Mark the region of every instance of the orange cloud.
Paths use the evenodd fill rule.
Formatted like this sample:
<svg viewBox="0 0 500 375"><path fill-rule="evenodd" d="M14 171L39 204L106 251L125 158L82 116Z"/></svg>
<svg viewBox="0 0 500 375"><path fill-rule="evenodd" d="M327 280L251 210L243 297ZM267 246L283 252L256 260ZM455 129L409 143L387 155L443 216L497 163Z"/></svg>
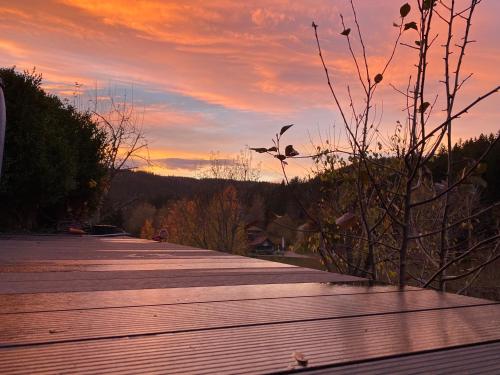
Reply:
<svg viewBox="0 0 500 375"><path fill-rule="evenodd" d="M3 53L14 57L21 58L25 57L27 54L27 50L23 48L18 44L14 42L8 40L4 40L0 39L0 51Z"/></svg>

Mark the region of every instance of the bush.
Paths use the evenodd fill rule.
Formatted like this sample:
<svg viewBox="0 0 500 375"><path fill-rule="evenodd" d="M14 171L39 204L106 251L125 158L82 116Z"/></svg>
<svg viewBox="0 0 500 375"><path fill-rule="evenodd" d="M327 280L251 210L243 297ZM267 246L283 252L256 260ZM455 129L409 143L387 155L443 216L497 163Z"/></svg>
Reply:
<svg viewBox="0 0 500 375"><path fill-rule="evenodd" d="M81 113L63 102L56 96L47 94L41 87L42 76L34 72L17 73L14 68L0 69L0 74L5 86L7 121L4 160L0 185L0 229L7 230L17 229L32 230L54 226L62 218L81 218L90 213L97 203L100 190L100 183L106 171L103 161L103 152L105 145L105 137L91 117L89 113Z"/></svg>

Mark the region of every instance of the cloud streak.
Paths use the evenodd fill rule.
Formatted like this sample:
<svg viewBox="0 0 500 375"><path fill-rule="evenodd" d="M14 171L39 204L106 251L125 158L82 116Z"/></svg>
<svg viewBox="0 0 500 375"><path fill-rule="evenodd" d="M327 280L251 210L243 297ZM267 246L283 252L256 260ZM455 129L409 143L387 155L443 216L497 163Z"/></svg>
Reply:
<svg viewBox="0 0 500 375"><path fill-rule="evenodd" d="M153 164L162 166L170 170L179 170L177 169L185 170L196 171L204 167L209 166L214 162L206 159L193 159L171 158L165 158L161 159L152 160ZM221 163L226 165L230 165L234 163L234 161L230 159L218 159L217 161Z"/></svg>

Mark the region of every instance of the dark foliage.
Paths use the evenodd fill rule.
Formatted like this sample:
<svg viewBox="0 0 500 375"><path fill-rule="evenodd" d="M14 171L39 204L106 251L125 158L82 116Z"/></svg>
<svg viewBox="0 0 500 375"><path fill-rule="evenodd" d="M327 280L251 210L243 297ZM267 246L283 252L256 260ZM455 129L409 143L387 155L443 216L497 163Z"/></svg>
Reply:
<svg viewBox="0 0 500 375"><path fill-rule="evenodd" d="M17 73L14 68L0 69L0 75L5 85L7 120L4 166L0 182L0 228L4 230L31 230L52 227L62 218L79 218L91 211L97 200L100 188L99 182L106 172L102 163L105 138L89 114L82 114L64 103L57 97L44 92L41 87L42 76L34 72Z"/></svg>
<svg viewBox="0 0 500 375"><path fill-rule="evenodd" d="M493 134L488 135L482 134L478 137L469 139L464 141L460 140L452 149L453 169L454 176L459 176L465 168L469 167L474 161L479 160L482 155L489 146L494 143L496 136ZM500 143L496 143L485 158L483 162L484 166L480 168L481 176L485 183L482 198L485 202L496 202L500 200ZM443 148L430 164L435 180L438 181L445 178L447 159L447 154L445 149Z"/></svg>

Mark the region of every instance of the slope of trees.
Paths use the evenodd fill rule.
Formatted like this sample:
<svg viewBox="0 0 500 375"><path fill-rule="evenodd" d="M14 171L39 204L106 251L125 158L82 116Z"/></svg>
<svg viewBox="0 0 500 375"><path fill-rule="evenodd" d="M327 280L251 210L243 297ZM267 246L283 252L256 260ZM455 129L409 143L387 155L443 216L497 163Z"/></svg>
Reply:
<svg viewBox="0 0 500 375"><path fill-rule="evenodd" d="M286 193L281 192L282 189L290 190L278 184L266 182L220 180L211 178L203 179L198 179L186 177L166 176L161 176L139 171L121 171L115 178L103 211L108 213L106 221L122 216L122 212L131 206L145 201L158 209L169 202L185 198L189 199L196 196L204 197L204 199L223 189L227 184L231 184L237 189L239 198L245 205L250 204L256 193L264 196L266 208L278 213L284 212L287 202Z"/></svg>
<svg viewBox="0 0 500 375"><path fill-rule="evenodd" d="M35 72L17 73L14 68L0 69L0 75L5 85L7 120L4 165L0 182L0 230L33 230L54 226L61 218L77 218L84 217L95 208L100 191L100 182L106 171L103 162L105 146L105 136L88 113L80 113L55 96L47 94L41 87L42 77Z"/></svg>

